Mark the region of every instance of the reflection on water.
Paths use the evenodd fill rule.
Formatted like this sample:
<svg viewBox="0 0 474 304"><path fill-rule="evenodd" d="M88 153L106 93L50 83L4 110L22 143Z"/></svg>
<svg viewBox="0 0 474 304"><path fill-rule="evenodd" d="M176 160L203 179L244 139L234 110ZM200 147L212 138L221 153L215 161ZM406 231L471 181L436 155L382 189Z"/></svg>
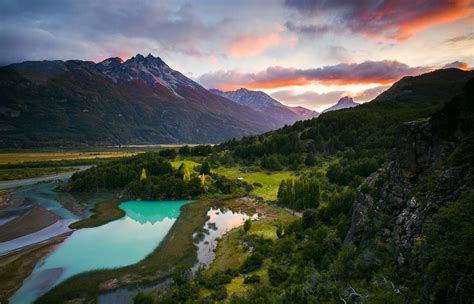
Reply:
<svg viewBox="0 0 474 304"><path fill-rule="evenodd" d="M59 283L72 276L90 270L121 267L139 262L155 249L165 236L179 215L181 206L190 201L164 201L160 202L130 201L119 205L127 214L122 218L98 227L78 230L58 246L56 250L36 266L31 276L24 281L23 285L11 299L11 303L30 303Z"/></svg>
<svg viewBox="0 0 474 304"><path fill-rule="evenodd" d="M202 230L193 235L198 247L198 261L192 269L194 273L200 267L207 267L211 264L215 257L214 249L216 248L218 240L221 237L228 231L240 226L249 218L253 220L259 219L257 214L250 216L244 213L239 212L235 212L229 209L219 208L212 208L207 212L208 218ZM164 286L171 284L172 280L168 279L160 283L145 287L141 286L136 288L130 287L120 288L111 292L105 293L98 296L98 304L128 304L133 302L133 298L139 291L148 292L153 292L158 290Z"/></svg>
<svg viewBox="0 0 474 304"><path fill-rule="evenodd" d="M228 231L240 226L249 218L253 220L259 219L257 214L255 214L250 216L244 213L239 212L235 212L229 209L225 209L217 208L218 209L211 208L207 214L209 218L204 227L204 230L196 233L194 235L195 240L197 240L198 254L198 263L193 267L193 271L195 271L200 267L207 267L211 264L215 257L215 251L219 239Z"/></svg>

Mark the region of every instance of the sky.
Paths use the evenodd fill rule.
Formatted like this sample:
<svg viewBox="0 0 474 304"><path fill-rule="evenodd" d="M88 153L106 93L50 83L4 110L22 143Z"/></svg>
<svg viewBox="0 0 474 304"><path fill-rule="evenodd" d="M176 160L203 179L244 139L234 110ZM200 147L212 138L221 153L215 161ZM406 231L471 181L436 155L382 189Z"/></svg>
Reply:
<svg viewBox="0 0 474 304"><path fill-rule="evenodd" d="M342 96L349 95L359 102L369 101L404 76L421 74L438 68L451 67L470 69L474 64L474 0L331 0L260 0L218 1L202 0L196 1L80 0L0 0L0 65L31 60L61 60L78 59L99 62L107 58L118 56L125 60L138 53L146 55L150 53L163 59L168 65L209 88L232 90L243 87L263 91L287 105L302 106L320 111L334 104Z"/></svg>

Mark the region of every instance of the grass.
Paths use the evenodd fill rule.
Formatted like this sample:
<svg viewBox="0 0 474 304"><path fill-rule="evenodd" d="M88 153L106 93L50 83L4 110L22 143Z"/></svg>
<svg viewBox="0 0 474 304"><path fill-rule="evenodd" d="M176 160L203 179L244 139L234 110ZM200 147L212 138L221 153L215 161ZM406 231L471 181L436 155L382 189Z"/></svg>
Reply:
<svg viewBox="0 0 474 304"><path fill-rule="evenodd" d="M185 165L185 166L192 169L195 166L200 166L200 163L196 162L192 160L185 159L183 160L175 160L171 162L171 164L174 168L178 168L183 162Z"/></svg>
<svg viewBox="0 0 474 304"><path fill-rule="evenodd" d="M252 185L257 182L263 186L261 187L255 187L251 192L251 194L262 198L269 201L276 200L277 196L278 188L282 180L292 177L295 177L292 171L267 171L257 167L242 167L238 166L226 167L222 166L217 168L213 168L212 171L231 179L236 179L242 176L246 182ZM180 166L182 162L190 169L201 164L195 160L187 159L177 160L171 162L172 166L176 168Z"/></svg>
<svg viewBox="0 0 474 304"><path fill-rule="evenodd" d="M229 296L234 294L242 296L255 289L261 286L266 286L270 285L267 271L270 264L271 264L269 259L265 259L263 264L261 268L254 272L249 273L245 275L246 276L258 275L260 278L260 282L253 284L244 284L244 276L240 276L233 278L231 282L225 286L227 293Z"/></svg>
<svg viewBox="0 0 474 304"><path fill-rule="evenodd" d="M87 159L106 158L110 158L132 156L137 154L137 152L123 151L108 151L86 152L82 152L74 151L72 152L20 152L4 153L0 153L0 164L14 164L26 162L52 161L67 160Z"/></svg>
<svg viewBox="0 0 474 304"><path fill-rule="evenodd" d="M0 181L14 180L19 179L24 179L42 176L51 175L72 171L77 170L78 169L73 168L55 167L50 168L29 168L7 169L0 169Z"/></svg>
<svg viewBox="0 0 474 304"><path fill-rule="evenodd" d="M180 265L192 266L197 260L196 247L193 242L192 234L204 225L207 218L207 209L217 204L209 201L198 201L183 206L181 210L181 214L165 238L157 248L148 257L136 264L121 268L106 270L101 270L80 274L67 280L37 300L38 303L61 303L72 299L81 298L94 301L99 293L109 291L124 286L135 286L139 284L143 284L160 281L170 276L175 266Z"/></svg>
<svg viewBox="0 0 474 304"><path fill-rule="evenodd" d="M109 222L123 217L126 213L118 206L124 201L118 197L114 197L100 202L96 204L92 210L94 213L91 217L82 220L71 224L69 227L73 229L87 228L96 227L105 224Z"/></svg>
<svg viewBox="0 0 474 304"><path fill-rule="evenodd" d="M230 231L219 241L216 252L216 258L205 273L206 276L212 276L216 273L225 271L229 269L237 270L251 253L241 246L241 239L243 235L242 229L238 228ZM263 219L253 222L248 234L261 236L267 239L276 239L276 227L278 223L287 224L295 220L297 218L287 210L268 204L259 204L248 202L247 205L250 208L255 208L257 212L263 215ZM228 295L237 294L242 295L253 289L263 286L269 286L267 270L270 262L267 258L259 270L246 274L246 276L250 276L256 274L260 276L260 282L255 284L244 284L244 277L240 276L233 278L231 282L225 285ZM200 295L204 297L212 292L209 290L204 290Z"/></svg>
<svg viewBox="0 0 474 304"><path fill-rule="evenodd" d="M241 229L237 228L225 234L218 244L215 259L206 272L206 275L213 275L214 273L224 271L230 269L238 269L243 262L247 257L250 254L242 248L240 241L243 233ZM268 239L276 239L276 229L278 223L281 223L285 225L295 220L297 218L287 210L267 204L258 204L250 202L247 202L248 207L257 209L255 210L264 217L260 220L252 222L252 226L248 232L249 235L259 235Z"/></svg>
<svg viewBox="0 0 474 304"><path fill-rule="evenodd" d="M251 192L252 195L258 196L264 199L269 201L276 200L278 190L281 180L289 178L295 175L290 171L265 171L261 169L254 168L230 167L220 167L213 170L215 172L231 179L236 179L242 176L246 182L252 185L255 183L258 183L262 185L262 187L255 187Z"/></svg>
<svg viewBox="0 0 474 304"><path fill-rule="evenodd" d="M251 192L251 194L262 198L269 201L276 200L278 190L281 180L295 176L291 171L266 171L260 168L254 167L238 167L240 166L226 167L222 166L217 168L212 169L212 171L231 179L236 179L242 176L246 182L250 184L258 183L262 185L262 187L255 187ZM171 162L172 166L176 168L178 167L183 163L190 168L201 165L200 163L189 159L184 159L182 160L176 160Z"/></svg>

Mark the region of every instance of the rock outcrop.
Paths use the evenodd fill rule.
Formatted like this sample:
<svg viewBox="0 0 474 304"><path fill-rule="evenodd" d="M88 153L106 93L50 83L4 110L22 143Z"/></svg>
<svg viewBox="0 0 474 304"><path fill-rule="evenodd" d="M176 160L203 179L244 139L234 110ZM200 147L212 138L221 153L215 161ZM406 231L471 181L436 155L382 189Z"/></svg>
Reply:
<svg viewBox="0 0 474 304"><path fill-rule="evenodd" d="M463 96L454 100L437 115L430 119L406 123L397 128L394 135L394 147L391 161L382 168L370 175L358 189L357 197L353 205L353 211L351 227L345 238L345 242L350 243L370 245L377 247L384 247L392 251L396 256L399 264L410 263L413 245L418 238L422 237L424 225L439 208L449 202L458 200L466 193L474 188L474 169L468 162L453 164L447 160L459 144L472 133L471 127L466 131L466 126L472 125L472 105L468 100L474 100L472 93L473 81L471 81ZM447 119L456 120L451 132L446 132L446 127L440 131L439 127Z"/></svg>

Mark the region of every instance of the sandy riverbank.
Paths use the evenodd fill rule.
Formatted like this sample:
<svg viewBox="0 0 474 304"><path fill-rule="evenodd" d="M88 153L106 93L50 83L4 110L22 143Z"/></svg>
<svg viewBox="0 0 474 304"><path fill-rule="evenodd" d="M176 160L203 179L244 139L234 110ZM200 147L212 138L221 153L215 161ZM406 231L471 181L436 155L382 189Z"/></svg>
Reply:
<svg viewBox="0 0 474 304"><path fill-rule="evenodd" d="M24 214L8 222L1 226L0 233L0 243L15 239L35 232L45 228L57 222L60 218L55 214L40 206L35 206Z"/></svg>
<svg viewBox="0 0 474 304"><path fill-rule="evenodd" d="M54 250L55 246L63 241L73 232L69 232L40 243L29 246L19 251L0 257L0 303L7 303L9 298L13 295L16 290L21 287L22 281L31 274L37 262Z"/></svg>

